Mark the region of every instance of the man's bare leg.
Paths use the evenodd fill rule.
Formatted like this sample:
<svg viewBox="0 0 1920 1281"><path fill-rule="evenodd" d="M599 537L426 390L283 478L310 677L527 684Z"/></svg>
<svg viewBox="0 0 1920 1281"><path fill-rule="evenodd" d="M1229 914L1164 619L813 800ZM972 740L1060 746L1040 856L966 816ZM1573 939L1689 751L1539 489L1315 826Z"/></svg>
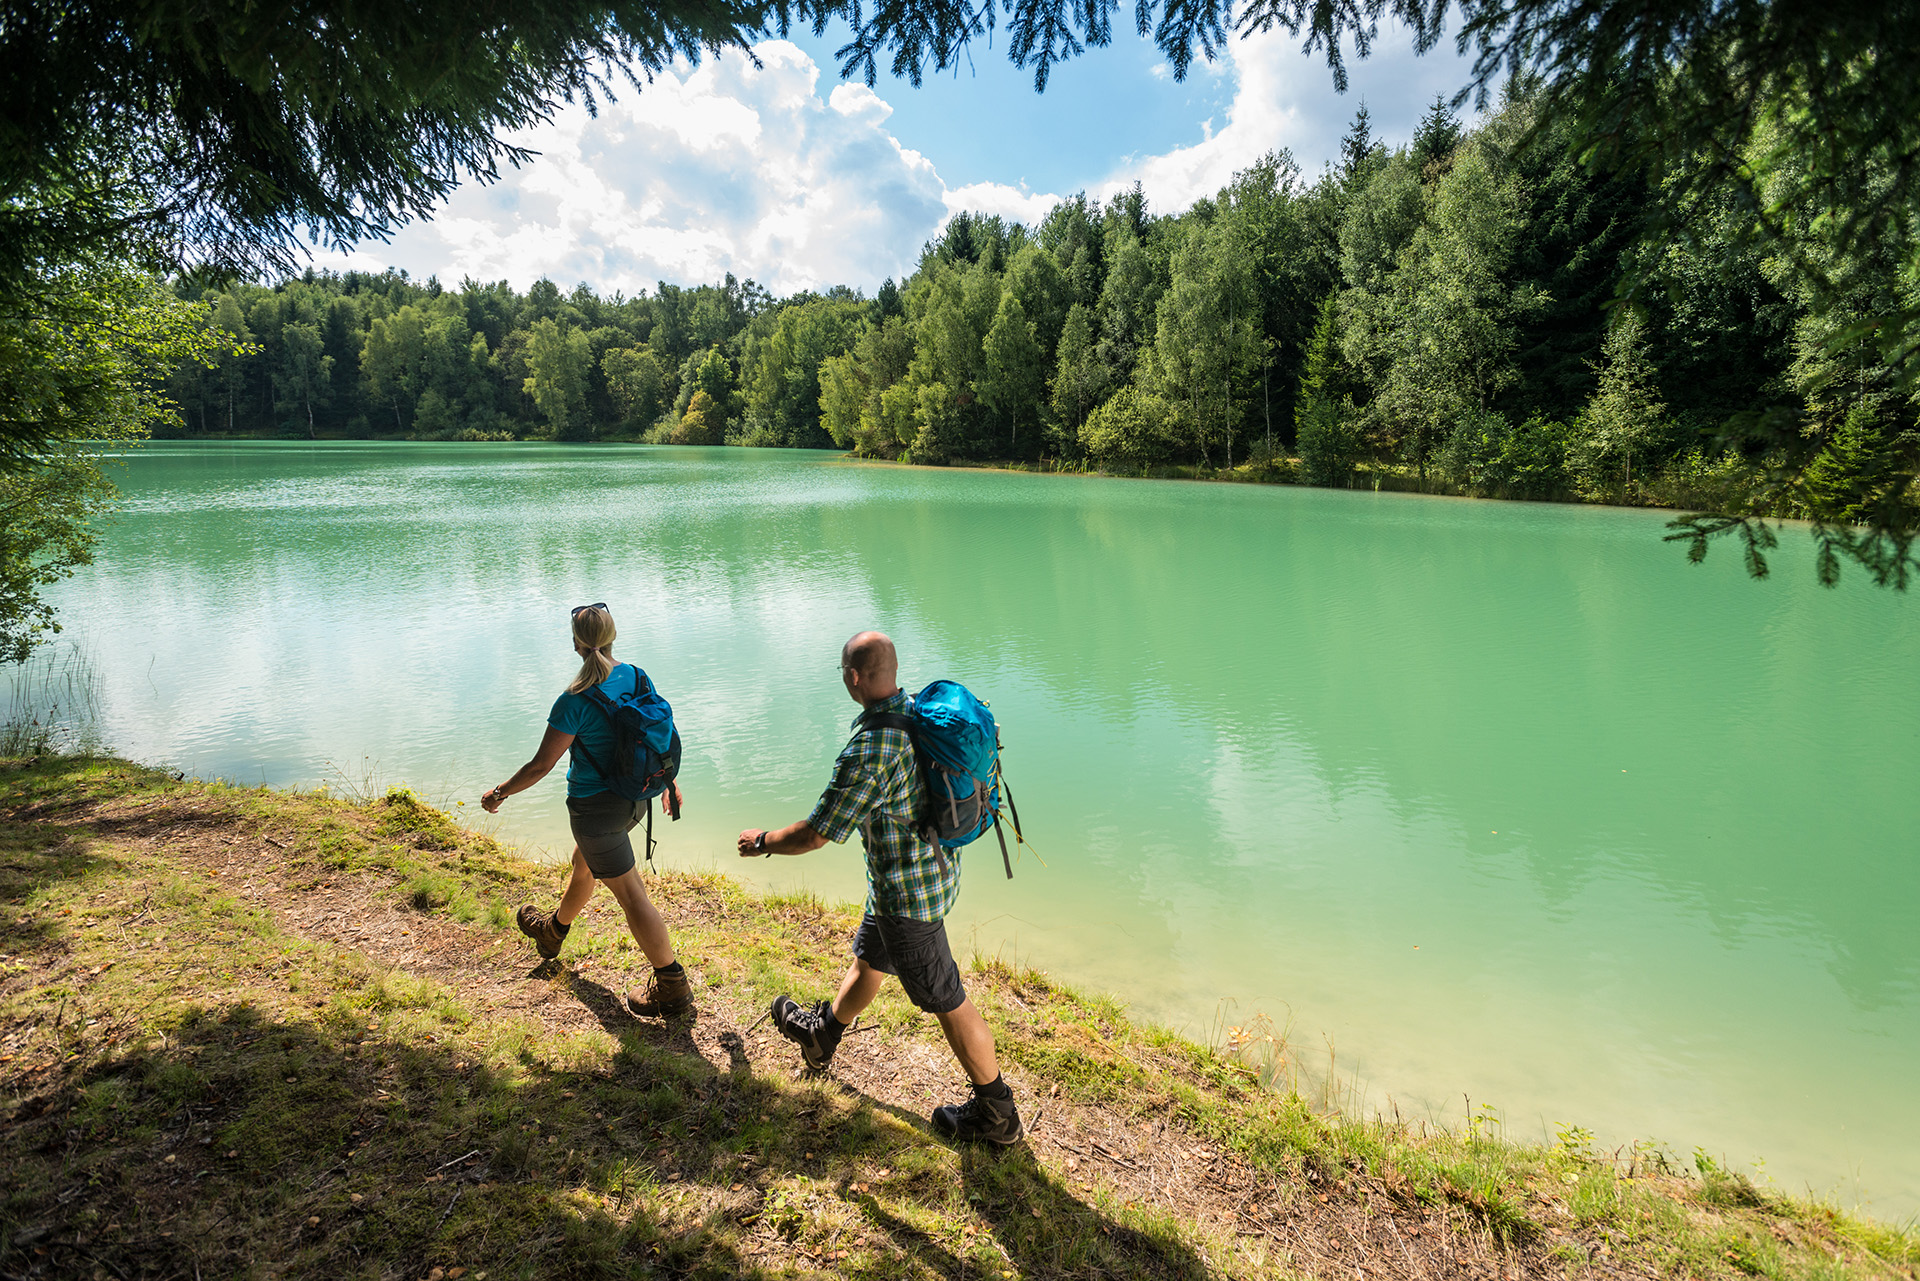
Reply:
<svg viewBox="0 0 1920 1281"><path fill-rule="evenodd" d="M949 1044L972 1083L982 1086L991 1083L1000 1076L993 1037L981 1014L968 998L952 1011L937 1017Z"/></svg>
<svg viewBox="0 0 1920 1281"><path fill-rule="evenodd" d="M856 958L845 973L837 995L832 1004L833 1017L843 1024L850 1025L874 1000L886 976L863 960Z"/></svg>

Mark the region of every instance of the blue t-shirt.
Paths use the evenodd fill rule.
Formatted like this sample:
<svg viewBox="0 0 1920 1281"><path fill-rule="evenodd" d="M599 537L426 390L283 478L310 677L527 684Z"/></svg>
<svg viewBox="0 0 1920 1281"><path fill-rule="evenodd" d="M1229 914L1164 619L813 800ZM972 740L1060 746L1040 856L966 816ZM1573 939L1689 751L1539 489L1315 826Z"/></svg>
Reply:
<svg viewBox="0 0 1920 1281"><path fill-rule="evenodd" d="M615 744L613 728L607 716L584 695L563 691L555 701L549 715L549 726L575 736L576 742L567 776L569 797L591 796L611 790L611 784L576 747L582 742L594 758L611 767ZM619 664L598 688L611 699L632 693L636 682L636 670L630 664Z"/></svg>

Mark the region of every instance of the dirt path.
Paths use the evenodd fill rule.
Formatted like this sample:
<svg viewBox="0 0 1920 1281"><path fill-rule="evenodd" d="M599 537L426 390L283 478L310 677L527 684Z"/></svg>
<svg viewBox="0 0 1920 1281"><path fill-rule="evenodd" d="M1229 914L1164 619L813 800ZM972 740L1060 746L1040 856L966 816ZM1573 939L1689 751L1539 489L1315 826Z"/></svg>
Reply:
<svg viewBox="0 0 1920 1281"><path fill-rule="evenodd" d="M1122 1108L1067 1101L1058 1084L1008 1066L1029 1130L1027 1145L1039 1162L1082 1196L1156 1208L1222 1236L1258 1239L1302 1272L1324 1277L1493 1278L1565 1274L1565 1264L1548 1256L1556 1246L1576 1248L1589 1275L1631 1275L1610 1267L1605 1246L1556 1232L1521 1247L1504 1247L1455 1208L1422 1206L1383 1181L1349 1169L1284 1179L1164 1120ZM300 833L237 822L214 806L174 800L109 800L59 812L62 827L83 824L105 840L160 857L219 884L239 901L275 916L286 931L308 940L360 953L376 965L446 985L471 1004L523 1017L547 1028L602 1040L610 1052L636 1023L616 996L624 985L620 971L594 959L540 963L528 941L516 934L414 909L386 874L336 872L299 853ZM960 1077L949 1053L926 1019L917 1036L860 1027L847 1036L830 1072L840 1088L923 1123L931 1107L960 1097ZM797 1052L724 988L699 987L699 1014L682 1035L720 1078L736 1073L800 1077ZM663 877L650 883L663 910L674 925L727 923L727 905L692 882ZM968 984L1013 1019L1031 1006L1011 981L976 973ZM623 931L617 909L601 894L575 927L590 932ZM820 943L834 942L823 923Z"/></svg>

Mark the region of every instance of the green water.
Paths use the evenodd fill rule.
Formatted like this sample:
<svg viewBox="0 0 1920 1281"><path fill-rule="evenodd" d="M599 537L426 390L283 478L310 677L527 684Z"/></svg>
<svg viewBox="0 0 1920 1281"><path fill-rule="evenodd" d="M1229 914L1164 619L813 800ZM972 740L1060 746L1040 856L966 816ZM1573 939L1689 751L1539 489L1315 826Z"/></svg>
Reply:
<svg viewBox="0 0 1920 1281"><path fill-rule="evenodd" d="M572 673L566 607L606 599L621 628L620 656L643 663L673 700L686 742L687 820L664 832L666 860L856 899L862 886L858 846L742 865L732 834L805 816L855 711L836 680L838 644L870 625L899 641L907 684L955 676L989 698L1004 727L1006 767L1039 852L1005 882L995 852L970 851L955 940L1124 997L1136 1012L1204 1037L1217 1016L1287 1023L1302 1063L1334 1072L1370 1106L1458 1121L1466 1097L1496 1106L1517 1136L1581 1123L1612 1143L1652 1137L1685 1157L1695 1146L1892 1218L1920 1210L1920 872L1911 803L1920 751L1920 602L1853 583L1822 592L1794 535L1773 581L1749 582L1726 547L1699 568L1660 541L1661 514L1338 492L892 468L805 453L495 446L151 446L127 461L124 507L95 566L61 590L64 617L104 674L103 737L131 756L254 783L408 781L431 798L473 797L531 754L551 699ZM559 775L503 810L502 834L556 852L566 844Z"/></svg>

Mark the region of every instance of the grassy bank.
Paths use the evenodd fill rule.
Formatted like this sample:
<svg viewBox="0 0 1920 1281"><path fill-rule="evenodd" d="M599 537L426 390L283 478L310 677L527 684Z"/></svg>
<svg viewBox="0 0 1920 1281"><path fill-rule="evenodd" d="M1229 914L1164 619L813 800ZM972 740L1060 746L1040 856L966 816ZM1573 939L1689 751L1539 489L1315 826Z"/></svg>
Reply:
<svg viewBox="0 0 1920 1281"><path fill-rule="evenodd" d="M1703 1162L1687 1172L1662 1152L1597 1153L1573 1130L1552 1146L1511 1143L1485 1123L1461 1133L1331 1116L1259 1086L1255 1042L1216 1051L1128 1021L1119 1006L977 959L967 983L995 1029L1033 1136L1008 1151L956 1150L928 1133L926 1112L962 1089L936 1027L890 989L843 1047L829 1078L803 1078L794 1051L754 1021L777 992L820 996L841 968L853 913L804 898L756 897L723 877L667 875L650 882L698 984L700 1017L673 1029L628 1018L614 999L645 967L604 900L583 916L559 962L542 965L509 923L515 905L556 895L560 873L529 865L399 790L370 803L195 782L115 760L64 757L0 764L0 1246L5 1276L457 1277L818 1275L855 1277L1362 1276L1916 1277L1920 1237L1771 1193Z"/></svg>

